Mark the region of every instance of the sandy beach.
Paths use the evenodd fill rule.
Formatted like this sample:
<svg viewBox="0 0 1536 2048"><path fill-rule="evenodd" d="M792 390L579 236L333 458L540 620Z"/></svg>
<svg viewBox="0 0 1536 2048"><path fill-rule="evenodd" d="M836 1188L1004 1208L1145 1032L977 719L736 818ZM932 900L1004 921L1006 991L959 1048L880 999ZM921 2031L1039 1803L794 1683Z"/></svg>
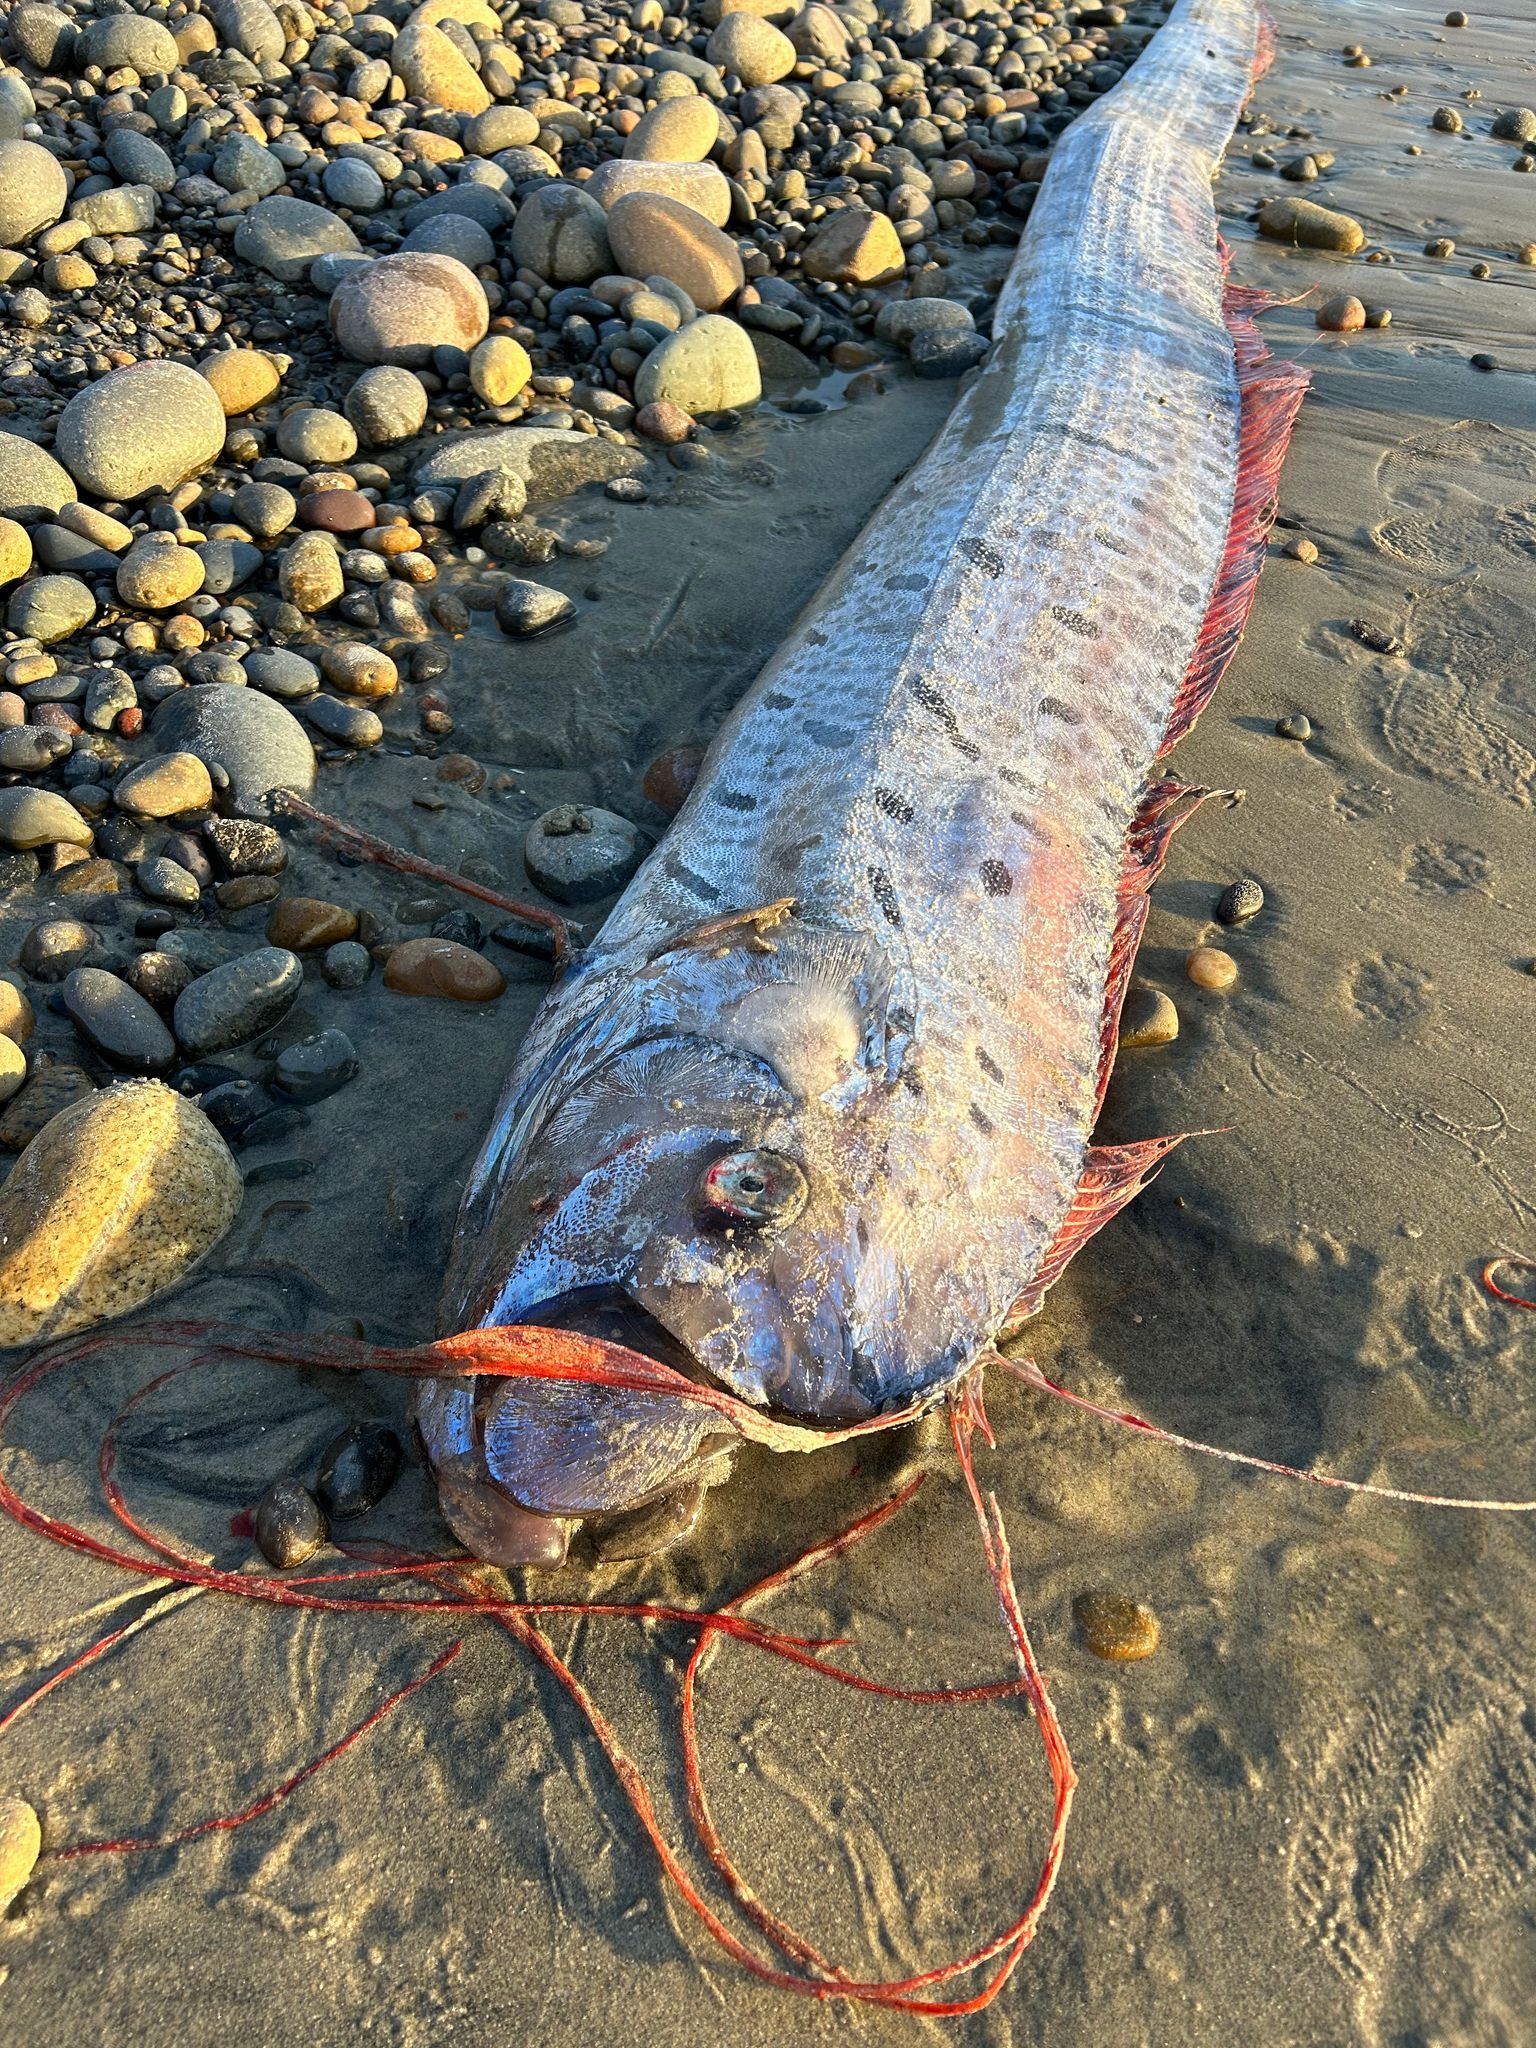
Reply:
<svg viewBox="0 0 1536 2048"><path fill-rule="evenodd" d="M1536 1765L1530 1702L1536 1571L1527 1523L1349 1499L1134 1439L994 1374L983 1476L1007 1514L1022 1602L1081 1778L1064 1869L1039 1937L995 2007L951 2024L790 2001L725 1964L666 1886L583 1725L510 1640L488 1624L295 1613L125 1578L0 1521L0 1709L113 1626L149 1616L134 1638L5 1733L0 1782L40 1812L46 1844L167 1832L251 1802L334 1742L462 1634L458 1660L268 1816L164 1852L44 1861L0 1926L0 2027L17 2048L204 2048L250 2032L284 2048L530 2042L560 2048L908 2041L1093 2048L1520 2048L1536 2035ZM1495 110L1536 103L1536 4L1507 0L1454 29L1422 0L1281 0L1277 53L1215 188L1236 279L1276 294L1265 338L1313 374L1281 483L1279 521L1245 643L1175 771L1248 796L1189 823L1158 886L1137 977L1177 1003L1178 1041L1121 1055L1100 1136L1207 1130L1073 1264L1022 1345L1054 1379L1194 1438L1351 1477L1448 1494L1536 1497L1532 1324L1481 1290L1482 1262L1503 1248L1536 1256L1532 809L1536 801L1536 267L1536 183L1486 131ZM829 409L750 411L705 473L680 471L640 509L589 493L562 509L562 531L609 542L601 567L563 556L546 574L578 604L577 631L512 646L479 619L454 661L453 714L491 780L473 794L423 757L370 752L346 770L344 816L442 863L514 875L526 825L554 803L601 803L661 831L640 783L663 746L709 738L885 491L923 451L956 393L893 365L886 395L849 403L840 372L813 387ZM704 1766L721 1828L762 1896L849 1968L914 1971L982 1939L1022 1908L1044 1845L1050 1786L1035 1732L1018 1706L922 1707L839 1690L732 1647L703 1682ZM363 1070L292 1138L246 1154L241 1218L172 1312L406 1342L428 1336L460 1191L545 972L498 954L513 986L496 1004L403 1003L374 985L346 1002ZM762 1610L782 1627L851 1638L858 1669L913 1686L1002 1676L1008 1664L972 1516L940 1428L803 1458L748 1454L690 1542L641 1567L570 1565L540 1595L714 1604L925 1468L932 1476L899 1521ZM180 1380L135 1420L122 1471L137 1512L209 1557L238 1558L229 1526L273 1474L303 1469L350 1418L406 1416L395 1385L245 1365ZM618 1620L561 1620L550 1631L648 1775L672 1839L687 1835L676 1733L683 1637ZM124 1396L156 1363L125 1346L43 1389L17 1421L3 1467L11 1483L98 1528L96 1445ZM425 930L452 898L374 868L348 868L296 841L290 881ZM1145 1601L1162 1625L1157 1654L1121 1667L1088 1654L1071 1603L1097 1587ZM1361 222L1366 249L1351 258L1258 239L1257 205L1298 191ZM368 1530L406 1543L442 1542L430 1482L412 1465ZM1392 311L1389 327L1320 333L1317 302L1342 291ZM1192 988L1184 956L1215 933L1239 962L1230 994ZM1265 910L1231 933L1213 923L1220 890L1244 874L1263 882ZM1250 161L1310 150L1335 160L1303 188ZM294 1021L319 1031L337 998L312 982ZM978 282L1000 275L1008 250L969 251Z"/></svg>

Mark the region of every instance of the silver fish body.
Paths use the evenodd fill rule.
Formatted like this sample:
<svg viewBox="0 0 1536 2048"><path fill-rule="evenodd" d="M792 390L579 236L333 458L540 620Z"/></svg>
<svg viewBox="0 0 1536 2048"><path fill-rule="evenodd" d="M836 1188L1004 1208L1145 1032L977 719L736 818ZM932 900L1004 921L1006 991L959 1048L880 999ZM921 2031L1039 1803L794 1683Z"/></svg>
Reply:
<svg viewBox="0 0 1536 2048"><path fill-rule="evenodd" d="M1105 1012L1127 849L1222 567L1238 472L1241 399L1218 262L1211 180L1250 81L1259 29L1253 0L1183 0L1125 80L1064 133L996 313L994 349L928 453L880 508L719 735L687 804L585 954L555 985L531 1028L465 1195L441 1311L449 1329L580 1315L584 1303L620 1303L700 1376L775 1412L822 1422L884 1414L939 1395L969 1369L1044 1269L1080 1186L1099 1097ZM510 1389L483 1403L446 1381L422 1397L422 1434L438 1462L483 1459L494 1486L536 1511L567 1516L634 1506L717 1448L697 1427L604 1389ZM765 1218L741 1210L753 1198L781 1203Z"/></svg>

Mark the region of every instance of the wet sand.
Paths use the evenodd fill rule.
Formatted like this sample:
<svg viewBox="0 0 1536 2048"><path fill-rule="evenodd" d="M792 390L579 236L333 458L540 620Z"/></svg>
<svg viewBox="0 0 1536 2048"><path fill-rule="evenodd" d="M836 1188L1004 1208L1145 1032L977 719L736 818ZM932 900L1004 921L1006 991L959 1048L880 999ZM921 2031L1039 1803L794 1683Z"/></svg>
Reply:
<svg viewBox="0 0 1536 2048"><path fill-rule="evenodd" d="M1321 336L1304 302L1266 320L1271 346L1314 370L1280 498L1320 561L1272 557L1244 649L1176 766L1187 778L1247 788L1242 809L1203 812L1176 841L1139 966L1180 1005L1179 1042L1121 1058L1103 1134L1214 1128L1074 1264L1030 1336L1051 1375L1215 1443L1434 1491L1536 1495L1530 1329L1476 1284L1490 1251L1536 1244L1530 1060L1536 605L1536 274L1513 256L1536 232L1536 185L1485 132L1494 109L1536 101L1530 0L1444 28L1439 8L1288 1L1276 67L1254 98L1281 136L1239 137L1217 190L1240 278L1288 296L1314 284L1392 307L1386 331ZM1009 1518L1022 1597L1082 1779L1064 1872L1038 1942L995 2008L946 2032L964 2043L1516 2046L1536 2006L1528 1891L1536 1813L1528 1699L1536 1578L1527 1526L1340 1498L1136 1441L1000 1381L989 1399L1000 1448L983 1466ZM723 1965L668 1893L585 1732L507 1640L480 1624L454 1666L275 1813L239 1831L148 1856L46 1863L0 1928L0 2014L18 2044L217 2042L253 2025L277 2042L785 2043L916 2038L924 2021L795 2005ZM367 756L321 790L345 814L454 866L472 857L517 886L523 826L551 802L592 798L644 818L639 777L660 745L712 731L883 490L917 456L954 392L897 374L890 396L807 419L763 409L712 468L639 511L577 500L561 520L613 539L605 559L551 572L583 607L575 632L515 648L488 633L455 661L456 741L516 787L472 798L419 759ZM892 1975L948 1956L1013 1915L1033 1882L1049 1799L1038 1743L1018 1708L933 1710L864 1699L732 1649L705 1682L706 1766L722 1826L761 1892L839 1960ZM293 1140L250 1154L242 1220L175 1311L400 1338L428 1334L459 1187L542 982L531 966L487 1009L345 998L365 1071ZM194 1596L10 1732L0 1782L40 1808L47 1842L171 1829L254 1798L344 1732L453 1639L443 1624L293 1614ZM909 1466L934 1475L904 1519L770 1609L780 1623L855 1637L861 1669L918 1683L1000 1674L1006 1661L967 1503L942 1440L926 1434L812 1460L748 1459L688 1547L639 1571L568 1572L539 1590L712 1602L880 1498ZM391 1387L244 1368L179 1383L137 1427L124 1471L141 1512L228 1560L230 1518L356 1415L403 1412ZM10 1699L156 1595L4 1525L0 1686ZM619 1622L561 1623L552 1631L648 1771L677 1834L677 1643ZM148 1362L125 1349L29 1408L7 1476L65 1511L86 1502L101 1429ZM1390 266L1256 243L1246 220L1260 198L1299 191L1359 217ZM1163 1647L1139 1666L1096 1664L1075 1634L1071 1599L1091 1586L1133 1594L1159 1613ZM1181 976L1225 883L1261 877L1267 909L1228 942L1241 974L1230 996L1200 995ZM293 884L383 911L442 894L306 854ZM1338 158L1323 182L1295 188L1246 161L1299 125ZM414 1470L378 1517L377 1533L426 1542L441 1532ZM315 985L289 1023L319 1029L341 1004ZM1359 618L1397 637L1402 655L1375 654L1349 631ZM1431 132L1436 105L1462 105L1469 134ZM1295 710L1315 728L1305 747L1272 733ZM1345 68L1347 37L1376 61Z"/></svg>

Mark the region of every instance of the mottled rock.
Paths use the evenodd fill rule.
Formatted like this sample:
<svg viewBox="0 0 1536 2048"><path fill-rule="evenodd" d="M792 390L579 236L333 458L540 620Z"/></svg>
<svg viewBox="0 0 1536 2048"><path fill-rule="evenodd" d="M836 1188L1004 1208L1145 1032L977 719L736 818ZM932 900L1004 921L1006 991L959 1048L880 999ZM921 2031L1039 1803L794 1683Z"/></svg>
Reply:
<svg viewBox="0 0 1536 2048"><path fill-rule="evenodd" d="M691 414L749 406L761 397L762 384L758 357L750 334L730 319L705 314L656 346L642 361L634 383L636 403L644 408L668 402Z"/></svg>
<svg viewBox="0 0 1536 2048"><path fill-rule="evenodd" d="M210 466L222 451L226 428L224 410L210 383L187 365L153 360L116 370L83 389L69 402L59 420L54 450L81 488L98 498L127 502L157 491L169 491Z"/></svg>
<svg viewBox="0 0 1536 2048"><path fill-rule="evenodd" d="M336 547L328 535L318 532L305 532L293 541L284 552L279 571L279 586L285 599L302 613L310 615L326 610L343 595L344 577Z"/></svg>
<svg viewBox="0 0 1536 2048"><path fill-rule="evenodd" d="M1137 1661L1153 1654L1160 1643L1160 1628L1153 1610L1124 1595L1109 1591L1095 1591L1080 1594L1073 1600L1073 1614L1085 1644L1094 1656L1109 1661Z"/></svg>
<svg viewBox="0 0 1536 2048"><path fill-rule="evenodd" d="M497 587L495 605L497 623L503 631L516 637L532 637L546 633L570 622L575 616L575 605L563 593L529 580L509 577Z"/></svg>
<svg viewBox="0 0 1536 2048"><path fill-rule="evenodd" d="M189 1058L202 1059L246 1043L281 1022L302 989L303 969L296 955L287 949L266 945L197 977L177 1000L173 1016L176 1039Z"/></svg>
<svg viewBox="0 0 1536 2048"><path fill-rule="evenodd" d="M383 975L384 986L397 992L469 1002L483 1002L497 999L507 985L500 971L479 953L453 941L432 936L406 940L390 948Z"/></svg>
<svg viewBox="0 0 1536 2048"><path fill-rule="evenodd" d="M29 1145L0 1194L0 1345L34 1344L131 1312L177 1283L225 1234L240 1207L242 1184L238 1169L213 1127L196 1107L156 1081L128 1082L91 1095L61 1112Z"/></svg>
<svg viewBox="0 0 1536 2048"><path fill-rule="evenodd" d="M78 68L97 66L108 72L128 68L143 78L175 71L180 61L175 39L164 23L136 13L110 14L97 17L83 25L73 58Z"/></svg>
<svg viewBox="0 0 1536 2048"><path fill-rule="evenodd" d="M202 589L206 565L194 548L179 546L171 536L155 536L137 541L119 563L114 581L117 593L122 602L147 610L169 610L179 605Z"/></svg>
<svg viewBox="0 0 1536 2048"><path fill-rule="evenodd" d="M616 200L606 217L608 237L614 257L625 274L646 278L659 275L679 285L701 311L715 312L739 291L744 281L742 259L734 242L690 207L658 194L638 192Z"/></svg>
<svg viewBox="0 0 1536 2048"><path fill-rule="evenodd" d="M49 918L33 926L24 939L19 957L19 965L33 979L52 984L60 982L76 967L87 963L99 948L98 935L91 926L71 918Z"/></svg>
<svg viewBox="0 0 1536 2048"><path fill-rule="evenodd" d="M414 480L419 491L441 485L455 487L490 472L503 472L521 480L528 500L545 501L564 496L584 485L638 473L644 468L644 456L637 450L593 436L537 426L521 426L483 433L446 437L417 468Z"/></svg>
<svg viewBox="0 0 1536 2048"><path fill-rule="evenodd" d="M417 434L426 420L428 397L424 387L411 371L400 367L385 366L365 371L352 385L344 401L344 411L366 446L389 446Z"/></svg>
<svg viewBox="0 0 1536 2048"><path fill-rule="evenodd" d="M593 903L615 893L632 876L649 849L649 840L630 820L596 806L562 805L544 813L529 829L524 842L524 864L530 879L545 895L564 905Z"/></svg>
<svg viewBox="0 0 1536 2048"><path fill-rule="evenodd" d="M282 837L273 827L250 820L211 818L202 826L202 835L224 873L231 877L277 876L287 865L287 849Z"/></svg>
<svg viewBox="0 0 1536 2048"><path fill-rule="evenodd" d="M345 279L332 296L328 315L339 346L355 360L372 364L427 365L436 347L448 346L469 352L486 333L490 312L484 290L472 271L449 256L402 252L385 258Z"/></svg>
<svg viewBox="0 0 1536 2048"><path fill-rule="evenodd" d="M553 183L535 189L523 200L510 234L513 260L554 284L567 285L587 282L612 268L605 211L581 186Z"/></svg>

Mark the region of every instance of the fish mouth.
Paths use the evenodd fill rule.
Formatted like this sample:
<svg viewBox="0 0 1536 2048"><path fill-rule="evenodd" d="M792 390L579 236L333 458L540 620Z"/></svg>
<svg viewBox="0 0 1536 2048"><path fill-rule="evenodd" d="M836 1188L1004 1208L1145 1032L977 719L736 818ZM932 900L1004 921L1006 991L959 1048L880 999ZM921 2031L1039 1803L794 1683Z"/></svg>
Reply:
<svg viewBox="0 0 1536 2048"><path fill-rule="evenodd" d="M652 1430L658 1453L650 1480L631 1452L611 1476L605 1471L600 1417L590 1443L570 1451L580 1432L579 1410L613 1402L613 1395L603 1387L553 1389L560 1408L546 1424L536 1408L527 1413L527 1386L487 1375L474 1384L470 1449L439 1454L432 1459L443 1516L459 1540L483 1561L507 1567L554 1569L566 1561L573 1538L581 1531L597 1562L625 1562L651 1556L691 1534L708 1491L729 1476L738 1439L725 1425L691 1426L677 1437L678 1456L668 1460L665 1425ZM638 1354L698 1385L730 1393L652 1314L617 1285L557 1296L518 1316L518 1323L584 1337ZM519 1457L519 1417L541 1440L543 1459ZM565 1467L552 1473L553 1452L569 1452Z"/></svg>

